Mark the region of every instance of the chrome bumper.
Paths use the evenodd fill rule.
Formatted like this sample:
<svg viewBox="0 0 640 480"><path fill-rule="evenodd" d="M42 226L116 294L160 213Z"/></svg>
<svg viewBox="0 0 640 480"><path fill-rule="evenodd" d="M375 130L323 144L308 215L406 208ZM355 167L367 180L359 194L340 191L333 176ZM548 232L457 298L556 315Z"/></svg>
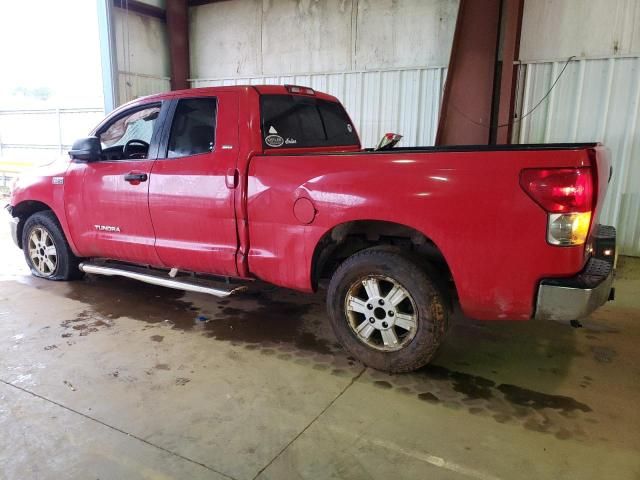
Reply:
<svg viewBox="0 0 640 480"><path fill-rule="evenodd" d="M615 253L615 228L606 226L600 226L594 238L594 251L596 255L589 260L584 270L574 277L568 278L546 279L541 281L538 291L535 315L535 319L563 321L575 320L588 315L608 301L613 298L614 263Z"/></svg>

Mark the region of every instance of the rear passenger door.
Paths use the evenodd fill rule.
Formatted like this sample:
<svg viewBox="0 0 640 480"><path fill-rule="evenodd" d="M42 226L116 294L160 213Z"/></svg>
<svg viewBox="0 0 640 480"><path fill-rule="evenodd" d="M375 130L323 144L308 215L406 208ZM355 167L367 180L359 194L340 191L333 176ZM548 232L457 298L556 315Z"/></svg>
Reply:
<svg viewBox="0 0 640 480"><path fill-rule="evenodd" d="M157 159L154 163L149 190L149 206L156 239L155 244L156 252L166 267L199 272L233 276L237 275L236 254L238 247L234 209L235 173L238 148L238 97L236 92L217 92L215 96L186 97L174 100L164 128Z"/></svg>

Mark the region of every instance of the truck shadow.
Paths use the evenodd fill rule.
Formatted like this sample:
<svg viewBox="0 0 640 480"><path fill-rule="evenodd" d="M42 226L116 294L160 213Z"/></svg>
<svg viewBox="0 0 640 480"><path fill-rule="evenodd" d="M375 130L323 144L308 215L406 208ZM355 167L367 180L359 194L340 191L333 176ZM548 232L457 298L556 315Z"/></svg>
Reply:
<svg viewBox="0 0 640 480"><path fill-rule="evenodd" d="M586 427L597 422L590 406L574 398L553 394L566 378L573 358L584 354L576 349L576 331L565 325L543 322L473 322L456 313L448 338L432 364L414 373L394 375L367 369L360 380L380 389L414 397L426 403L490 418L499 423L518 425L530 430L551 434L560 439L586 439ZM155 328L159 323L171 328L208 336L214 341L229 342L233 345L343 377L353 377L362 370L362 365L338 345L328 324L322 294L304 295L258 283L251 286L250 292L223 300L199 294L190 294L116 278L87 277L84 281L69 283L65 295L86 305L86 310L76 317L62 322L63 337L84 336L116 326L118 318L125 317L144 322L143 329ZM581 386L588 387L592 379L586 375ZM518 383L534 384L535 389L521 387ZM160 341L162 336L150 335L150 341Z"/></svg>

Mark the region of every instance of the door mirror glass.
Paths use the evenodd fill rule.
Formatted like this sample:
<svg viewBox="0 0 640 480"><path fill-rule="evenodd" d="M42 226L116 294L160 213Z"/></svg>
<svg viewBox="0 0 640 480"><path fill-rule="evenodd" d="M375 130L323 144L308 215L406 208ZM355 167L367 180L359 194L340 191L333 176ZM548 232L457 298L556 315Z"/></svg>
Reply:
<svg viewBox="0 0 640 480"><path fill-rule="evenodd" d="M99 160L101 158L102 150L99 139L95 136L91 136L77 140L73 143L72 148L68 153L72 159L87 162Z"/></svg>

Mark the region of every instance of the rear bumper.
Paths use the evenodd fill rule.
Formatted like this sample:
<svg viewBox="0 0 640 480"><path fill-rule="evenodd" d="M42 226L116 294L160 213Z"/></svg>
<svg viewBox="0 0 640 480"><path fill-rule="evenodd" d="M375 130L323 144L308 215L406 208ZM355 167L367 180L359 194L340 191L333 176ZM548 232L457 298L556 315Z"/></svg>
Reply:
<svg viewBox="0 0 640 480"><path fill-rule="evenodd" d="M590 258L582 272L573 277L563 278L544 279L540 282L537 297L535 319L567 321L578 319L587 316L613 297L613 289L616 234L614 227L606 226L599 226L594 236L594 256Z"/></svg>

